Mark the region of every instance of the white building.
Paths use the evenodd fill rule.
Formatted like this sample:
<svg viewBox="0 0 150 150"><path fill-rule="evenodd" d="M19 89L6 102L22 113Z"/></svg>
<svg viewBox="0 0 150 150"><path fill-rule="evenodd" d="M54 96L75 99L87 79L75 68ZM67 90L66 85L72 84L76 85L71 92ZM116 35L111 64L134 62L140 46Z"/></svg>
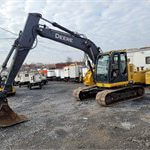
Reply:
<svg viewBox="0 0 150 150"><path fill-rule="evenodd" d="M143 67L144 71L146 69L150 69L150 47L146 47L142 48L139 48L127 49L127 56L130 64L134 64L135 68L135 70L140 69L138 70L142 70Z"/></svg>

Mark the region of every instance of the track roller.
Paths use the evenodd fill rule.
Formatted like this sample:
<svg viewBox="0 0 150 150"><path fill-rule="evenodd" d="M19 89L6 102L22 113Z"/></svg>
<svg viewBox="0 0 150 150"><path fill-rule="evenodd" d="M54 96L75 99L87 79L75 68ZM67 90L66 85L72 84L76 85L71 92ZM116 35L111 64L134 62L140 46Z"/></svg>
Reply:
<svg viewBox="0 0 150 150"><path fill-rule="evenodd" d="M98 86L92 85L94 86L90 86L82 88L80 87L76 89L73 91L73 95L77 101L81 101L91 98L95 98L97 93L102 90L99 89L101 88L96 87Z"/></svg>
<svg viewBox="0 0 150 150"><path fill-rule="evenodd" d="M100 105L105 106L112 104L116 102L127 100L139 99L140 98L144 95L145 91L144 92L144 87L140 86L136 86L136 85L134 86L129 86L125 87L112 90L113 89L107 90L105 90L97 93L96 98L97 101Z"/></svg>

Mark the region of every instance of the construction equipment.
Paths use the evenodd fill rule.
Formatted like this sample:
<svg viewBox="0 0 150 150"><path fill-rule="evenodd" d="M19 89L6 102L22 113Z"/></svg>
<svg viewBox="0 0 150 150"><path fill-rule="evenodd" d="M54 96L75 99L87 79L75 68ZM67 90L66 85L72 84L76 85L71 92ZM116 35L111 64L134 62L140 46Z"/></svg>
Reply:
<svg viewBox="0 0 150 150"><path fill-rule="evenodd" d="M13 45L12 46L12 47L3 63L0 71L0 92L2 92L4 88L4 85L7 79L8 73L7 64L9 60L12 55L12 54L17 46L18 44L18 39L16 39ZM12 83L7 90L7 96L14 95L16 94L16 90L14 86L13 87L13 83Z"/></svg>
<svg viewBox="0 0 150 150"><path fill-rule="evenodd" d="M16 114L9 106L8 103L6 96L7 92L12 84L18 72L30 50L31 49L33 49L33 44L35 40L37 45L37 35L67 45L81 50L87 54L94 64L96 64L96 59L99 54L100 54L100 50L93 42L86 38L82 35L69 30L58 24L54 22L51 22L46 19L42 18L42 15L37 13L29 13L23 32L20 32L19 37L17 40L17 42L16 46L11 49L15 49L15 53L13 59L9 72L6 82L4 86L4 90L0 93L0 127L5 127L9 126L29 120L28 119L28 118L24 116ZM53 26L61 30L58 31L53 29L51 29L45 25L43 25L39 24L40 19L45 21L49 23ZM94 76L93 72L92 67L90 67L92 73ZM89 65L91 66L90 62Z"/></svg>
<svg viewBox="0 0 150 150"><path fill-rule="evenodd" d="M90 86L95 85L94 78L93 80L93 75L91 71L92 70L87 70L86 74L84 71L83 73L84 77L83 75L83 82L85 86ZM93 71L94 73L94 70Z"/></svg>
<svg viewBox="0 0 150 150"><path fill-rule="evenodd" d="M54 22L51 22L43 18L41 14L34 13L30 13L26 22L25 28L19 37L14 57L9 73L6 83L5 83L3 92L0 93L0 127L8 126L23 122L28 120L27 117L15 114L9 106L6 98L6 94L10 86L13 82L17 74L32 46L38 35L42 37L50 39L81 50L87 54L94 64L93 68L89 60L88 63L90 70L89 74L90 76L90 83L89 85L93 84L92 86L81 88L76 89L73 94L78 100L83 100L94 96L99 104L106 106L115 102L124 100L141 98L144 94L144 86L150 85L150 70L145 70L143 69L135 71L135 66L133 64L129 64L127 60L127 54L126 50L114 51L103 53L93 42L86 38L81 35L69 30L58 24ZM38 24L41 19L60 29L61 31L54 30L49 28L45 25Z"/></svg>
<svg viewBox="0 0 150 150"><path fill-rule="evenodd" d="M0 82L0 92L2 92L4 88L4 85L7 79L8 73L8 71L6 67L5 70L2 71L0 75L0 79L1 77ZM16 88L12 85L14 84L10 85L8 90L7 91L7 96L11 96L16 94Z"/></svg>
<svg viewBox="0 0 150 150"><path fill-rule="evenodd" d="M125 100L141 98L144 94L144 86L148 86L149 84L148 85L150 79L147 77L150 72L150 70L135 71L135 66L127 61L127 51L125 50L121 50L119 51L113 51L101 54L98 56L96 66L96 70L95 77L96 85L85 88L79 88L74 91L74 96L79 100L83 100L90 97L96 96L96 98L97 102L101 105L106 106L115 102Z"/></svg>

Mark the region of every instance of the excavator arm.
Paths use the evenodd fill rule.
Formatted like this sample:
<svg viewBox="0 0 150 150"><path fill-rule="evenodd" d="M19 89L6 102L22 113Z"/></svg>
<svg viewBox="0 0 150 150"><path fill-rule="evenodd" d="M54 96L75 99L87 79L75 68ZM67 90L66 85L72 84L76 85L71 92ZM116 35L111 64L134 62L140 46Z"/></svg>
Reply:
<svg viewBox="0 0 150 150"><path fill-rule="evenodd" d="M34 41L36 40L37 36L38 35L42 37L47 38L54 41L76 48L81 50L87 54L94 64L96 64L96 59L97 57L100 53L100 49L90 40L81 36L81 35L74 33L74 32L67 29L56 23L50 23L54 26L66 32L64 32L52 29L49 28L44 25L40 25L39 23L40 19L43 19L41 15L41 14L34 13L30 13L26 22L25 27L23 31L18 40L18 44L16 48L15 54L13 58L13 61L11 65L9 74L7 79L6 84L4 88L4 91L7 91L7 89L13 82L17 74L25 59L33 45Z"/></svg>
<svg viewBox="0 0 150 150"><path fill-rule="evenodd" d="M53 23L43 18L41 14L35 13L30 13L28 17L23 31L20 35L17 41L17 46L15 46L15 52L10 69L7 80L4 87L4 91L0 93L0 126L9 126L29 120L24 116L22 116L17 114L9 107L5 94L9 89L10 85L12 84L24 61L30 50L31 48L32 50L33 45L36 40L37 36L38 35L42 37L47 38L66 45L79 49L86 53L90 58L94 64L96 63L96 59L100 52L100 50L93 42L88 39L85 38L78 34L74 33L74 32L67 29L56 23ZM59 29L64 31L65 32L55 30L39 24L40 20L40 19L44 20L50 23L55 27L59 28ZM11 53L14 49L14 47L13 47Z"/></svg>
<svg viewBox="0 0 150 150"><path fill-rule="evenodd" d="M73 47L79 49L87 54L95 65L96 62L96 59L99 53L100 53L98 48L93 42L88 39L84 38L79 35L74 35L67 33L66 33L52 29L44 27L43 29L43 27L39 27L37 30L38 35L40 35L42 37L50 39L54 41L58 41L57 42L65 44L65 45Z"/></svg>

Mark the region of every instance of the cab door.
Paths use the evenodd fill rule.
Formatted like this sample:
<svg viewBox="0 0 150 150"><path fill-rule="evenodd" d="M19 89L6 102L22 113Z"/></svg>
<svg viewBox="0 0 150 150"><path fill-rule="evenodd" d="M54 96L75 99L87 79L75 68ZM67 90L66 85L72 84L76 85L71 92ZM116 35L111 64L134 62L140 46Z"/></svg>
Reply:
<svg viewBox="0 0 150 150"><path fill-rule="evenodd" d="M112 61L110 65L110 82L113 83L119 82L126 81L128 80L127 67L127 56L126 52L114 52L112 55L112 59L111 59Z"/></svg>

